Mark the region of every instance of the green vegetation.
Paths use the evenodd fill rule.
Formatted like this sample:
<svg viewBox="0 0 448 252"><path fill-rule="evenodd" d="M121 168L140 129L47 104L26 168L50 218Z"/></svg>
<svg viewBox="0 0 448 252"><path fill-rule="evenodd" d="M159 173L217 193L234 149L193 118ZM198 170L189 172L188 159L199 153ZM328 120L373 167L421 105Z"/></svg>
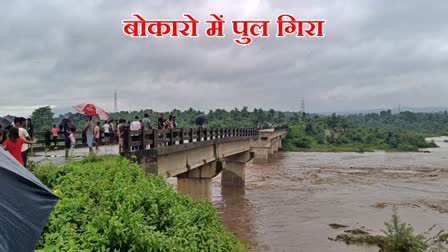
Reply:
<svg viewBox="0 0 448 252"><path fill-rule="evenodd" d="M446 111L438 113L415 113L407 111L398 114L394 114L389 110L387 111L383 111L379 113L371 113L363 115L351 115L347 116L347 119L357 126L369 128L390 130L397 129L402 129L414 132L422 133L428 136L435 136L448 135L448 112Z"/></svg>
<svg viewBox="0 0 448 252"><path fill-rule="evenodd" d="M35 131L39 131L50 130L52 126L54 114L49 106L44 106L46 107L41 107L33 111L32 115L31 117L33 122L34 128Z"/></svg>
<svg viewBox="0 0 448 252"><path fill-rule="evenodd" d="M165 119L169 114L176 115L179 128L195 127L195 119L198 115L206 114L208 118L208 127L232 127L239 128L244 127L248 128L281 125L286 124L291 127L291 131L284 145L284 150L291 151L352 151L361 152L377 150L398 151L415 151L419 148L437 147L434 142L426 143L425 137L440 135L448 135L448 113L422 113L402 112L398 114L392 114L390 110L362 115L338 116L334 114L330 116L290 112L283 112L258 108L249 111L247 107L240 109L236 108L229 111L221 109L211 110L207 112L190 109L184 111L176 110L165 112ZM110 119L125 119L131 121L136 115L142 118L144 113L148 113L154 127L161 113L148 109L139 111L111 113ZM81 114L74 114L72 118L75 124L79 127L85 123L85 116ZM36 129L49 128L50 122L34 121ZM61 115L56 119L55 117L54 122L59 122Z"/></svg>
<svg viewBox="0 0 448 252"><path fill-rule="evenodd" d="M368 128L357 126L347 118L333 114L332 116L314 116L306 117L297 124L292 126L284 144L284 149L288 151L354 151L361 152L377 150L381 150L416 151L420 148L438 147L434 142L425 142L425 133L417 133L402 129L388 129Z"/></svg>
<svg viewBox="0 0 448 252"><path fill-rule="evenodd" d="M145 175L140 167L123 158L115 156L91 156L80 162L71 162L65 165L59 166L53 164L33 166L32 170L35 175L61 198L52 213L42 235L37 248L41 251L107 251L247 251L246 247L232 234L223 227L216 215L216 211L211 205L204 201L196 202L189 197L180 194L167 184L162 177Z"/></svg>
<svg viewBox="0 0 448 252"><path fill-rule="evenodd" d="M372 235L367 230L358 228L354 229L345 230L343 234L336 235L336 238L329 238L330 240L337 241L342 241L349 245L351 244L360 245L375 245L379 247L381 252L418 252L429 251L433 252L440 251L447 251L448 239L448 233L442 230L434 235L429 235L435 227L435 225L426 232L419 234L414 234L414 228L410 225L401 221L395 209L390 221L385 223L385 230L382 230L382 234L378 235Z"/></svg>

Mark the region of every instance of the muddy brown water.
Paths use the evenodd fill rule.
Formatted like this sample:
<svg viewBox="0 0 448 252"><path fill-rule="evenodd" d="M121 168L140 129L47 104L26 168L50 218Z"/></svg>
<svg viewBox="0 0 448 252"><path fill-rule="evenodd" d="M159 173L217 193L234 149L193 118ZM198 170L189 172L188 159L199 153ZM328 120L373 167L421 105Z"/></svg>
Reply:
<svg viewBox="0 0 448 252"><path fill-rule="evenodd" d="M224 225L239 236L254 251L368 251L379 251L374 247L347 246L343 243L330 241L327 237L333 237L342 232L328 227L331 222L357 227L364 226L368 229L378 231L384 227L383 223L390 219L393 207L397 208L402 219L411 224L420 232L425 231L435 223L441 228L448 228L448 143L443 142L444 138L435 138L440 148L430 149L431 153L387 153L383 152L363 153L303 153L279 152L267 164L248 164L245 190L221 188L219 176L214 180L213 203Z"/></svg>

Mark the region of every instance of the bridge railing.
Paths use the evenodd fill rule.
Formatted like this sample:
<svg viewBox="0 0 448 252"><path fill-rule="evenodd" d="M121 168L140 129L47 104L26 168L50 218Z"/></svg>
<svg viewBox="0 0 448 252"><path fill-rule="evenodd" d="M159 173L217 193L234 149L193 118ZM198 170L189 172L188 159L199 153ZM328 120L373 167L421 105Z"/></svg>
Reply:
<svg viewBox="0 0 448 252"><path fill-rule="evenodd" d="M59 149L63 149L65 145L64 134L63 132L59 132L56 141L54 140L51 132L49 131L35 131L32 138L37 139L37 143L33 144L33 149L36 151L42 151L46 149L51 150L55 147ZM75 132L76 147L86 147L87 145L86 139L83 136L82 132ZM100 135L100 141L101 145L103 145L105 140L101 133ZM53 143L56 142L56 145Z"/></svg>
<svg viewBox="0 0 448 252"><path fill-rule="evenodd" d="M163 130L156 129L138 130L126 130L124 133L123 151L128 151L158 148L164 146L168 146L192 143L196 142L205 141L216 139L228 138L243 139L257 139L259 134L258 129L252 128L177 128L179 129Z"/></svg>

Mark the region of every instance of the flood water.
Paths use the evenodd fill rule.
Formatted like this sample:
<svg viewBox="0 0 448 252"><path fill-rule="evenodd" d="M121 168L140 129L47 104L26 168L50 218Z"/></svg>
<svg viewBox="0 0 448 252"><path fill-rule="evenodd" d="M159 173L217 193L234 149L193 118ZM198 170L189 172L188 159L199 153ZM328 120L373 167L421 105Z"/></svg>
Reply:
<svg viewBox="0 0 448 252"><path fill-rule="evenodd" d="M431 153L387 153L383 152L363 153L301 153L283 152L275 154L268 164L248 164L245 190L221 188L219 176L214 179L213 202L224 225L239 236L254 251L379 251L373 247L346 246L343 242L335 242L328 239L342 232L328 227L329 223L337 223L355 227L364 227L377 231L384 227L383 223L390 219L393 207L397 208L402 219L411 224L420 232L425 231L435 223L441 228L448 229L448 143L443 142L444 138L436 138L439 149L430 149Z"/></svg>

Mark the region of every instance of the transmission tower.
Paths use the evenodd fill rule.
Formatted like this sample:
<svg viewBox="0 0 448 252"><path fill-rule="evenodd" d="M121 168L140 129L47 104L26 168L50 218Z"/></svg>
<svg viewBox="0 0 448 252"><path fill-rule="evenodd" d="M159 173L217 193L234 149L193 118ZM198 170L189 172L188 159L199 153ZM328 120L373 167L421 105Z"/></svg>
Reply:
<svg viewBox="0 0 448 252"><path fill-rule="evenodd" d="M302 96L301 105L301 112L304 113L305 113L305 101L303 97Z"/></svg>
<svg viewBox="0 0 448 252"><path fill-rule="evenodd" d="M114 92L114 112L117 113L118 111L118 101L117 103L118 97L116 89Z"/></svg>
<svg viewBox="0 0 448 252"><path fill-rule="evenodd" d="M402 113L401 112L401 105L399 103L398 108L398 114Z"/></svg>

